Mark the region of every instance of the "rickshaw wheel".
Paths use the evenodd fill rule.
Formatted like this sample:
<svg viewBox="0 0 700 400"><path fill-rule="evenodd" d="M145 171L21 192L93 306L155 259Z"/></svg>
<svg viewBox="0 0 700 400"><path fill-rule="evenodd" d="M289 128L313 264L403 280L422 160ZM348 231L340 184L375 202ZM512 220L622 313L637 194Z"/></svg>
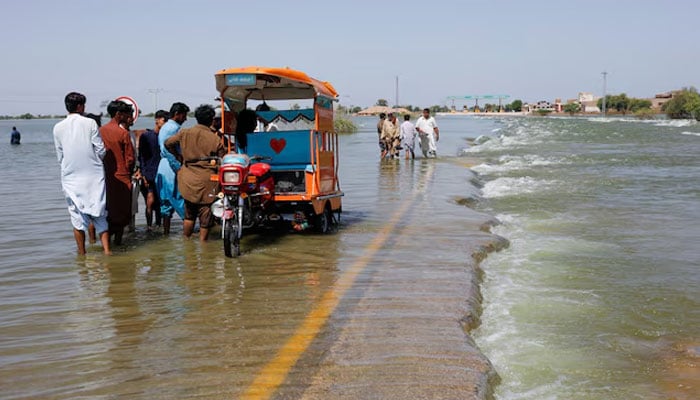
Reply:
<svg viewBox="0 0 700 400"><path fill-rule="evenodd" d="M315 216L314 219L314 226L317 232L320 233L325 234L330 232L332 227L333 218L331 210L327 202L322 213Z"/></svg>
<svg viewBox="0 0 700 400"><path fill-rule="evenodd" d="M240 239L238 236L238 226L234 223L232 219L228 219L225 224L224 231L224 252L226 257L236 257L240 255Z"/></svg>

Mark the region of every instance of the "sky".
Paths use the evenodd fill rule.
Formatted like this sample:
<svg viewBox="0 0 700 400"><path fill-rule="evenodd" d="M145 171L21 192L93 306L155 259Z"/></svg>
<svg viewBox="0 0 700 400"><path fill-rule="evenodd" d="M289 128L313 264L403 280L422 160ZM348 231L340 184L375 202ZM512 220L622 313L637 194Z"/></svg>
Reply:
<svg viewBox="0 0 700 400"><path fill-rule="evenodd" d="M0 115L65 113L63 98L69 91L79 91L88 97L87 112L100 111L101 102L125 95L133 97L145 113L156 107L168 109L172 102L183 101L193 108L202 103L213 103L216 93L213 74L220 69L252 65L299 68L312 77L332 83L339 93L340 104L367 107L381 98L395 104L397 76L400 103L418 106L449 105L448 96L502 94L528 102L576 98L579 92L603 93L603 71L607 71L607 94L627 93L631 97L652 97L657 93L689 86L700 86L700 2L695 0L521 1L500 0L424 1L334 1L330 0L200 1L3 0L1 5L3 37L0 41Z"/></svg>

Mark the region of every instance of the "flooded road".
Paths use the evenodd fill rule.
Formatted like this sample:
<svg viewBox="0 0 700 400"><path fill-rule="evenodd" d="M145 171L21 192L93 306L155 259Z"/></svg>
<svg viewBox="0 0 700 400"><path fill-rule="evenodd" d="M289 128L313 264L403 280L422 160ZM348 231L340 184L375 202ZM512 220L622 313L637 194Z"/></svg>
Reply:
<svg viewBox="0 0 700 400"><path fill-rule="evenodd" d="M243 257L227 260L217 239L204 244L181 239L179 223L171 238L145 232L142 213L138 217L138 229L112 257L99 256L99 248L89 248L87 257L76 257L69 219L63 201L50 131L53 121L32 121L20 127L24 141L20 147L0 146L0 161L7 177L0 187L1 232L0 245L0 380L1 398L128 398L132 399L173 398L349 398L484 398L498 378L489 361L477 350L466 331L477 323L480 305L478 263L485 251L501 247L506 243L485 230L494 219L461 205L478 194L469 159L456 157L466 137L488 132L495 122L485 121L442 125L441 160L379 161L373 119L365 119L360 134L341 137L341 184L345 194L340 230L328 235L305 234L251 235L242 242Z"/></svg>

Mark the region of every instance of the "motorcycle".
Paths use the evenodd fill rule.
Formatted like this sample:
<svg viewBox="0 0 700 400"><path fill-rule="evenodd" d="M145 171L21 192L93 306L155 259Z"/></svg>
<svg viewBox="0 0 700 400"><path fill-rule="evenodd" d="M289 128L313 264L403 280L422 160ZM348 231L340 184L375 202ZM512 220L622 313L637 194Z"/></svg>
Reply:
<svg viewBox="0 0 700 400"><path fill-rule="evenodd" d="M214 215L221 219L222 233L224 244L224 252L227 257L236 257L240 255L240 241L244 229L262 225L265 221L279 218L274 212L274 192L275 186L274 179L270 171L270 165L261 161L268 158L257 156L250 157L244 154L230 153L223 157L219 169L218 178L221 190L219 198L211 207Z"/></svg>

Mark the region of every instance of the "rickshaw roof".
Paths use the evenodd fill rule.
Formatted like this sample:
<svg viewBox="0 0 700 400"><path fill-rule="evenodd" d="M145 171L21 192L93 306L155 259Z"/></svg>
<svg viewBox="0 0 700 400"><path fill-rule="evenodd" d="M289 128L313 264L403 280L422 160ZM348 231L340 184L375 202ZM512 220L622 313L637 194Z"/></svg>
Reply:
<svg viewBox="0 0 700 400"><path fill-rule="evenodd" d="M305 99L315 98L318 94L331 99L337 98L338 94L332 85L328 82L321 81L310 77L304 72L287 68L277 68L254 66L224 69L215 74L217 92L222 94L225 98L238 99L270 100Z"/></svg>

